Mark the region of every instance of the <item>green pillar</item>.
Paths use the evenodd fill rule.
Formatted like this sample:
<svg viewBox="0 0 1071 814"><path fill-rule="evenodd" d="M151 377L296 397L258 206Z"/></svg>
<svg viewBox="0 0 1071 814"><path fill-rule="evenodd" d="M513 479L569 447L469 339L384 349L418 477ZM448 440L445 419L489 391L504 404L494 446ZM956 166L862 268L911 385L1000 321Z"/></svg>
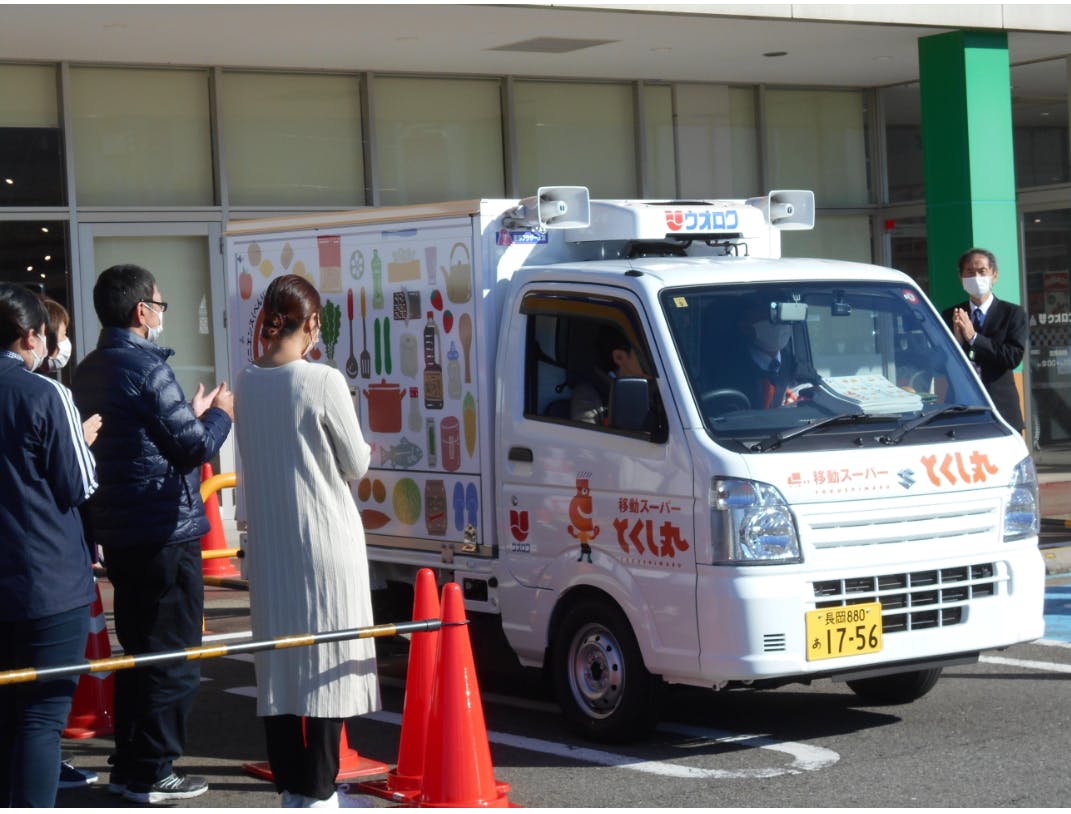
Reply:
<svg viewBox="0 0 1071 814"><path fill-rule="evenodd" d="M992 251L998 259L999 278L994 292L998 298L1021 304L1011 105L1010 74L1006 33L998 32L955 31L918 40L930 297L940 309L965 299L956 269L957 258L970 247L981 247Z"/></svg>

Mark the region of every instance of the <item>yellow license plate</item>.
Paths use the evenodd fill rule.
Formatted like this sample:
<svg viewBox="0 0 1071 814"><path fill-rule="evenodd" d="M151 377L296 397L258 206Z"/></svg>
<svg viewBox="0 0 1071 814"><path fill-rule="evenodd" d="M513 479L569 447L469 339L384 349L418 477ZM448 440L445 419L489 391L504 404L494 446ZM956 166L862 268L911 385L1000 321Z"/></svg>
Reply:
<svg viewBox="0 0 1071 814"><path fill-rule="evenodd" d="M807 656L808 661L880 652L882 648L882 629L881 604L876 602L808 611L806 615L806 627L808 647Z"/></svg>

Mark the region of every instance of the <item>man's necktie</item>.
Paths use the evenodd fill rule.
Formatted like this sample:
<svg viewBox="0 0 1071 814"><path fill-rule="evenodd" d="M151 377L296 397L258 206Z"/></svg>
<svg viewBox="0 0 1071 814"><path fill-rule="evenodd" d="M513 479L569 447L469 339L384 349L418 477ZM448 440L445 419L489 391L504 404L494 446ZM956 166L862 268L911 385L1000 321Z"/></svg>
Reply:
<svg viewBox="0 0 1071 814"><path fill-rule="evenodd" d="M779 406L776 402L777 389L775 381L780 368L780 361L775 358L772 360L767 369L768 377L764 383L764 390L763 394L764 402L764 408L768 409L774 406Z"/></svg>
<svg viewBox="0 0 1071 814"><path fill-rule="evenodd" d="M980 308L975 308L972 314L972 322L976 332L980 332L983 321L983 313Z"/></svg>

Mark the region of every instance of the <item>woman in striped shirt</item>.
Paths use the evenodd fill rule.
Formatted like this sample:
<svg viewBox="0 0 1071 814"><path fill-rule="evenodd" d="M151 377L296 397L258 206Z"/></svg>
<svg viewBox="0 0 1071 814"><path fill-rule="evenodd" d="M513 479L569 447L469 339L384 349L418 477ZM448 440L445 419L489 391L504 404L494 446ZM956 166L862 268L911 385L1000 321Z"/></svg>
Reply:
<svg viewBox="0 0 1071 814"><path fill-rule="evenodd" d="M35 294L18 285L0 284L0 563L0 670L30 667L38 669L77 663L83 659L89 622L89 606L95 597L90 559L78 508L96 489L95 464L69 391L56 381L31 373L48 354L46 343L47 310ZM77 683L77 677L0 686L0 806L54 807L60 762L60 737Z"/></svg>

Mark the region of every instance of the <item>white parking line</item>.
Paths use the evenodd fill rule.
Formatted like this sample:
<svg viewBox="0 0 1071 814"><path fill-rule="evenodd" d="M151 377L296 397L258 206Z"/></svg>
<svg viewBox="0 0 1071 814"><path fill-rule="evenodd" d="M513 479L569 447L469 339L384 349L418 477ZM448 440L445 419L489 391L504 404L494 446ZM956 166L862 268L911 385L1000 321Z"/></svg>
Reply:
<svg viewBox="0 0 1071 814"><path fill-rule="evenodd" d="M1071 665L1040 661L1013 659L997 656L990 656L982 655L979 660L982 663L994 664L998 665L1040 670L1050 672L1071 673Z"/></svg>
<svg viewBox="0 0 1071 814"><path fill-rule="evenodd" d="M677 725L661 725L658 730L702 739L704 744L741 743L759 748L785 753L793 757L792 763L786 766L737 770L709 769L651 760L629 755L488 730L488 740L493 743L588 763L658 775L686 779L722 779L765 778L817 770L836 763L840 754L827 749L803 744L777 741L766 736L742 734ZM402 715L381 710L363 717L400 726Z"/></svg>

